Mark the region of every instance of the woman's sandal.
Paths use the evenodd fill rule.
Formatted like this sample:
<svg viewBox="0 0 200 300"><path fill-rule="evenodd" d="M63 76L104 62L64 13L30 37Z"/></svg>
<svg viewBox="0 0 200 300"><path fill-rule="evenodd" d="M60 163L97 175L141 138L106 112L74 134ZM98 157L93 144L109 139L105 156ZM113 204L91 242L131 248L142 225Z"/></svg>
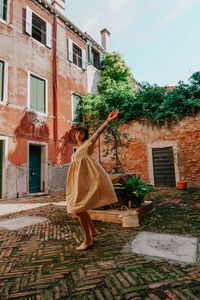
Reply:
<svg viewBox="0 0 200 300"><path fill-rule="evenodd" d="M81 251L88 249L89 247L93 245L93 243L87 244L83 242L81 245L76 248L76 250Z"/></svg>

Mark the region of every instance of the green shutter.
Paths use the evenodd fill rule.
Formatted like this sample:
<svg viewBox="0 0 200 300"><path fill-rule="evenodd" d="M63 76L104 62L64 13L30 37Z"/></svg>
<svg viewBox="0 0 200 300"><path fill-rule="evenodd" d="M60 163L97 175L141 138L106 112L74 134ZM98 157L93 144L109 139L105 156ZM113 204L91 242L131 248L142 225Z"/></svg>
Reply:
<svg viewBox="0 0 200 300"><path fill-rule="evenodd" d="M5 20L6 20L7 10L7 0L0 0L0 17Z"/></svg>
<svg viewBox="0 0 200 300"><path fill-rule="evenodd" d="M37 111L45 113L45 81L40 79L37 79Z"/></svg>
<svg viewBox="0 0 200 300"><path fill-rule="evenodd" d="M45 81L32 75L31 74L30 80L31 78L30 87L30 108L36 111L45 113Z"/></svg>
<svg viewBox="0 0 200 300"><path fill-rule="evenodd" d="M4 64L1 60L0 63L0 101L3 101L3 92L4 78Z"/></svg>
<svg viewBox="0 0 200 300"><path fill-rule="evenodd" d="M83 62L82 53L82 49L80 49L80 68L84 67L83 66Z"/></svg>
<svg viewBox="0 0 200 300"><path fill-rule="evenodd" d="M36 110L37 96L37 81L36 77L35 77L31 75L30 78L30 108L34 110Z"/></svg>
<svg viewBox="0 0 200 300"><path fill-rule="evenodd" d="M47 26L45 21L44 24L44 45L47 45Z"/></svg>
<svg viewBox="0 0 200 300"><path fill-rule="evenodd" d="M4 0L0 0L0 17L3 18L4 18Z"/></svg>
<svg viewBox="0 0 200 300"><path fill-rule="evenodd" d="M75 120L77 117L77 109L80 103L81 97L79 95L75 94L73 94L73 119Z"/></svg>

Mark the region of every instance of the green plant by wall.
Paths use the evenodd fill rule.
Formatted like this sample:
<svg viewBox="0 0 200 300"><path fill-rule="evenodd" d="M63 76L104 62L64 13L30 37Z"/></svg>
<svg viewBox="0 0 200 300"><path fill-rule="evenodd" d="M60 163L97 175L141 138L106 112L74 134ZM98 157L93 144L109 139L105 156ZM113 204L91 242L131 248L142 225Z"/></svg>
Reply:
<svg viewBox="0 0 200 300"><path fill-rule="evenodd" d="M153 191L154 191L154 189L152 185L140 179L140 174L139 176L133 177L132 177L126 182L122 184L120 183L113 184L115 191L118 191L124 197L125 205L128 206L129 200L131 203L131 207L139 207L141 204L141 202L147 194Z"/></svg>

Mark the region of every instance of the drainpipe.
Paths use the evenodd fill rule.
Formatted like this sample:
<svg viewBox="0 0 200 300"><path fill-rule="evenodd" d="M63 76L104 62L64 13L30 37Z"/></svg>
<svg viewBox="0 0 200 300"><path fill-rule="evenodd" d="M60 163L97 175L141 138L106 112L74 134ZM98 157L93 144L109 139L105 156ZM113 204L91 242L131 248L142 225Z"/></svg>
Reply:
<svg viewBox="0 0 200 300"><path fill-rule="evenodd" d="M53 130L54 134L54 139L56 143L58 139L58 128L57 121L58 123L57 112L57 23L56 16L54 17L53 28L53 108L54 122L54 126Z"/></svg>

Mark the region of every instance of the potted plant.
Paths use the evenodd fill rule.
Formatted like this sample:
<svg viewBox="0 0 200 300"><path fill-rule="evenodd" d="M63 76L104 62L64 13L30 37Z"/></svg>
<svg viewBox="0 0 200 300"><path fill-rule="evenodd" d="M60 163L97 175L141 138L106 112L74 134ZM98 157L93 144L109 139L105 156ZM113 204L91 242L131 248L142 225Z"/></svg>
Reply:
<svg viewBox="0 0 200 300"><path fill-rule="evenodd" d="M135 208L140 206L141 202L148 193L154 190L153 186L150 184L141 180L140 175L138 176L132 177L127 181L122 184L121 183L117 183L113 184L114 188L118 195L122 196L124 200L123 204L127 206L129 208Z"/></svg>
<svg viewBox="0 0 200 300"><path fill-rule="evenodd" d="M176 182L177 188L181 190L183 190L187 189L187 185L188 183L186 179L188 174L188 167L187 158L184 147L180 145L179 144L179 148L176 154L177 155L173 155L173 159L174 163L178 166L179 172L179 174L180 180Z"/></svg>

